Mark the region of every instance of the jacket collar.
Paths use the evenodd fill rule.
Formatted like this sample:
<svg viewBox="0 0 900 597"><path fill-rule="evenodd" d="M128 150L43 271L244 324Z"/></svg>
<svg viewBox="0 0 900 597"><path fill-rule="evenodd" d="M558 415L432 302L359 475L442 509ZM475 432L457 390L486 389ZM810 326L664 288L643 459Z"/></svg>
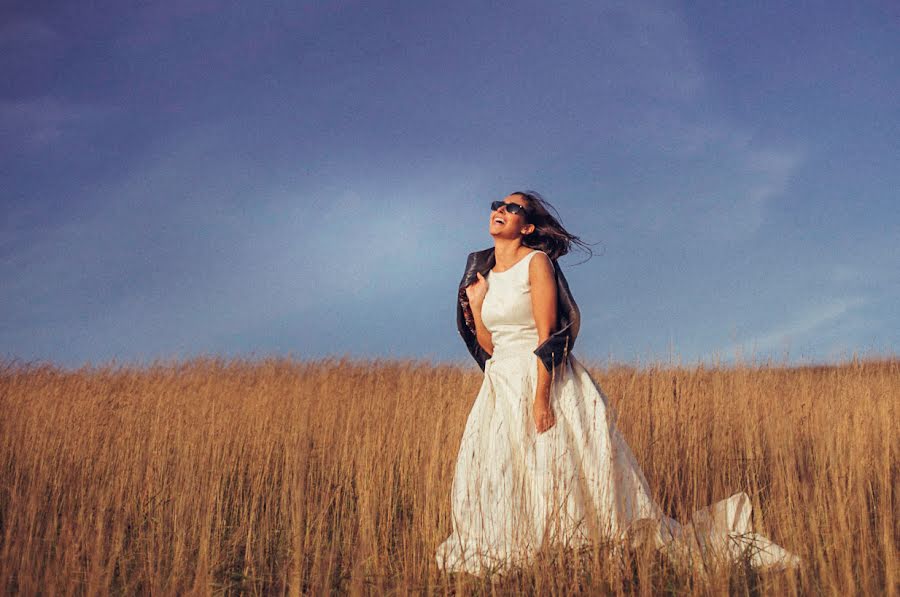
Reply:
<svg viewBox="0 0 900 597"><path fill-rule="evenodd" d="M474 252L469 254L464 274L460 283L459 289L464 291L466 287L477 280L477 273L481 273L484 277L493 268L496 263L494 248L490 248Z"/></svg>

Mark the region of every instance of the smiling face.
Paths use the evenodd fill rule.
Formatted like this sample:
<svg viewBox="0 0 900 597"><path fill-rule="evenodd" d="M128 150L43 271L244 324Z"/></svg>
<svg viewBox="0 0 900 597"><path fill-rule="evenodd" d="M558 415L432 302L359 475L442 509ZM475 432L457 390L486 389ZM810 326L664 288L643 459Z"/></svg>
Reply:
<svg viewBox="0 0 900 597"><path fill-rule="evenodd" d="M510 213L505 206L500 206L499 209L491 211L489 230L491 235L495 237L508 238L514 238L526 235L533 229L533 225L528 223L526 215L521 211L517 214ZM515 204L527 209L529 204L526 199L520 195L513 194L506 197L502 200L506 204Z"/></svg>

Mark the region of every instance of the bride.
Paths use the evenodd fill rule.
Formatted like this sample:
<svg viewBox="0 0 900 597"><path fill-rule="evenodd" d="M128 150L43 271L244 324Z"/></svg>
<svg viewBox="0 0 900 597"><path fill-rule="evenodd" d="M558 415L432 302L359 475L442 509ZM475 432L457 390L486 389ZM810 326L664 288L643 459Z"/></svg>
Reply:
<svg viewBox="0 0 900 597"><path fill-rule="evenodd" d="M463 571L478 574L528 563L547 544L576 547L605 540L639 536L681 563L718 554L732 558L749 557L756 567L796 565L798 559L750 529L750 501L742 492L695 514L691 522L683 525L665 516L652 498L643 472L614 422L607 398L571 350L578 333L580 314L557 262L573 245L586 246L579 238L566 231L538 193L518 191L492 203L489 228L495 247L470 254L460 287L457 318L460 334L484 373L482 385L468 417L458 453L451 491L452 532L436 551L437 565L449 572Z"/></svg>

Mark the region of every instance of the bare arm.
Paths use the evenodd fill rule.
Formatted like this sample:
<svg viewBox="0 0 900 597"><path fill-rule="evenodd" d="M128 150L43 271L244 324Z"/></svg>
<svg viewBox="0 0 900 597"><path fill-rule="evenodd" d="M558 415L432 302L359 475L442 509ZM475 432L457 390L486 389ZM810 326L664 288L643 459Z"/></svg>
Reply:
<svg viewBox="0 0 900 597"><path fill-rule="evenodd" d="M529 278L531 289L533 314L538 334L538 345L544 342L553 333L557 320L557 289L553 265L545 254L541 253L532 258L529 264ZM534 407L535 422L538 433L542 433L554 425L555 419L550 403L551 374L539 358L537 359L538 375Z"/></svg>
<svg viewBox="0 0 900 597"><path fill-rule="evenodd" d="M492 336L483 323L481 315L483 301L487 291L487 283L485 278L479 273L477 273L477 280L471 284L466 288L466 292L476 328L476 337L479 344L488 354L492 355L494 350L492 342Z"/></svg>

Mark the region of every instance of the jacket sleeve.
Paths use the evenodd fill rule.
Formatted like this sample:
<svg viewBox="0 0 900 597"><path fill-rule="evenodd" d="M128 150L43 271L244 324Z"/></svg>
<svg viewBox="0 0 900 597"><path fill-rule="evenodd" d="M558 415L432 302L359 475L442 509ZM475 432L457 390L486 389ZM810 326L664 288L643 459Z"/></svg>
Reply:
<svg viewBox="0 0 900 597"><path fill-rule="evenodd" d="M558 264L554 262L558 294L558 329L534 350L534 354L542 361L547 371L551 372L563 362L571 349L577 336L580 326L580 312L573 298L566 279Z"/></svg>
<svg viewBox="0 0 900 597"><path fill-rule="evenodd" d="M459 287L457 297L457 323L458 331L470 353L481 369L485 370L485 363L491 356L478 343L473 316L465 290L468 281L473 275L473 255L470 255L464 275Z"/></svg>
<svg viewBox="0 0 900 597"><path fill-rule="evenodd" d="M570 326L553 334L542 343L535 349L534 354L540 358L548 372L552 372L554 368L559 366L568 354L570 341L570 337L568 333Z"/></svg>

